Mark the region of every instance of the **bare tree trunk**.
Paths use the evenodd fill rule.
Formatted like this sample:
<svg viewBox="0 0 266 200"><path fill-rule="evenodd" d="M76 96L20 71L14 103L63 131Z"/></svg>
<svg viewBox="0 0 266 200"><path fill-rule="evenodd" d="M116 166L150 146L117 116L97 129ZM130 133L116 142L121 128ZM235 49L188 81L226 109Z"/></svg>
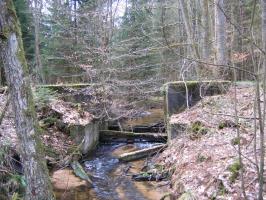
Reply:
<svg viewBox="0 0 266 200"><path fill-rule="evenodd" d="M27 186L26 187L26 195L25 199L30 200L53 200L54 198L47 168L45 161L41 142L38 133L38 127L31 88L30 87L30 80L27 65L25 58L20 28L12 0L0 0L0 53L3 61L12 102L13 110L15 114L15 120L16 130L21 150L21 154Z"/></svg>
<svg viewBox="0 0 266 200"><path fill-rule="evenodd" d="M33 9L34 17L34 25L35 29L34 33L35 39L35 61L37 72L37 78L40 83L44 83L45 81L45 79L43 73L43 68L41 59L40 48L40 36L39 38L40 32L40 21L42 5L42 0L34 0L34 11Z"/></svg>
<svg viewBox="0 0 266 200"><path fill-rule="evenodd" d="M216 52L216 64L221 65L227 65L228 60L227 56L226 47L226 28L225 26L226 18L224 14L224 0L215 0L215 32ZM222 72L228 69L222 70L219 68L214 71L214 73L217 79L219 77L224 74Z"/></svg>
<svg viewBox="0 0 266 200"><path fill-rule="evenodd" d="M263 113L261 112L260 105L260 96L258 93L258 107L260 122L259 120L260 130L260 165L259 170L260 168L259 175L259 194L258 199L261 200L263 199L263 195L264 177L264 167L265 147L264 140L265 114L265 105L266 107L265 100L266 78L266 56L264 53L263 58L263 62L264 74L263 79L264 99L264 104ZM265 52L266 48L266 0L262 0L261 2L262 12L262 39L263 49ZM257 90L259 91L259 86L256 87L258 88Z"/></svg>
<svg viewBox="0 0 266 200"><path fill-rule="evenodd" d="M202 58L207 61L209 60L210 54L210 48L211 50L210 43L210 30L209 13L209 0L203 0L203 9L202 18L203 32L203 41Z"/></svg>
<svg viewBox="0 0 266 200"><path fill-rule="evenodd" d="M191 45L192 49L191 48L191 53L192 53L194 58L200 58L200 57L197 46L196 46L193 36L192 28L191 27L189 17L188 10L184 0L179 0L179 3L183 18L184 24L185 24L185 28L187 36L188 43Z"/></svg>
<svg viewBox="0 0 266 200"><path fill-rule="evenodd" d="M230 2L231 10L231 20L233 23L238 25L237 29L234 25L231 25L232 33L233 41L232 46L229 50L234 52L229 54L231 55L231 59L230 57L231 61L233 58L233 54L236 53L241 53L242 51L242 37L243 33L242 28L243 26L242 21L243 23L242 13L242 9L243 3L240 2L240 0L234 0ZM245 73L242 71L237 71L236 80L245 80ZM244 67L242 62L235 62L237 63L233 64L239 68L243 68Z"/></svg>
<svg viewBox="0 0 266 200"><path fill-rule="evenodd" d="M77 26L77 0L74 0L74 29L75 41L75 45L77 45L78 41Z"/></svg>
<svg viewBox="0 0 266 200"><path fill-rule="evenodd" d="M0 61L0 85L1 87L3 83L2 82L2 72L3 64L1 59Z"/></svg>

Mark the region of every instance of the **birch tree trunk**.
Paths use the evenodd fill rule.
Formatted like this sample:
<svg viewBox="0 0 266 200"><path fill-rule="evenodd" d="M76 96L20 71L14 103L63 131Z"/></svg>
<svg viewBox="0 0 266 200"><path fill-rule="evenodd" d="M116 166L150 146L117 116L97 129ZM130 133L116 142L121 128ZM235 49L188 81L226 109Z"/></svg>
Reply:
<svg viewBox="0 0 266 200"><path fill-rule="evenodd" d="M13 110L15 114L15 118L16 132L18 137L26 182L26 194L25 199L30 200L53 200L54 198L47 168L42 149L42 145L38 133L38 129L32 93L30 86L30 80L27 65L25 58L20 28L12 0L0 0L0 52L3 62L9 88L12 101Z"/></svg>
<svg viewBox="0 0 266 200"><path fill-rule="evenodd" d="M216 55L216 64L219 65L227 65L228 60L227 56L226 47L226 30L225 23L226 19L224 13L224 0L216 0L214 1L215 5L215 35ZM218 67L214 72L214 73L217 79L219 77L224 74L222 72L228 69ZM223 69L225 70L220 70Z"/></svg>

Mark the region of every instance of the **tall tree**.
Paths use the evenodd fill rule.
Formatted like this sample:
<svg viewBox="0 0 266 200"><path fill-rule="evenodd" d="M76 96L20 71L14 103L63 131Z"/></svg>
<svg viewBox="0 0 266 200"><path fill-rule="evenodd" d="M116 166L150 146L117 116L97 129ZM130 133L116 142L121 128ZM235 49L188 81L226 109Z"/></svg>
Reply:
<svg viewBox="0 0 266 200"><path fill-rule="evenodd" d="M192 47L191 52L194 58L200 58L200 57L197 45L196 44L195 38L193 37L193 33L191 25L191 21L190 19L188 10L187 5L184 0L179 0L180 8L181 9L184 23L187 36L187 39L190 46Z"/></svg>
<svg viewBox="0 0 266 200"><path fill-rule="evenodd" d="M226 26L225 21L226 23L226 18L224 14L224 0L216 0L214 1L215 5L215 29L216 57L216 64L219 65L226 65L228 61L226 49ZM216 78L218 78L221 74L222 76L222 72L219 67L216 71Z"/></svg>
<svg viewBox="0 0 266 200"><path fill-rule="evenodd" d="M210 41L211 37L210 32L209 8L209 0L203 0L203 10L202 17L203 33L202 56L202 58L206 60L207 61L209 61L210 53L210 49L211 49L210 45Z"/></svg>
<svg viewBox="0 0 266 200"><path fill-rule="evenodd" d="M23 45L25 53L25 55L28 65L30 71L31 73L34 69L33 65L34 61L34 21L32 13L30 9L30 4L28 0L13 0L13 1L16 11L17 16L19 21L21 25L21 29L22 35Z"/></svg>
<svg viewBox="0 0 266 200"><path fill-rule="evenodd" d="M34 18L34 29L35 47L35 58L36 74L38 82L44 83L45 81L44 75L43 74L43 70L41 57L40 48L40 21L43 4L42 0L34 0L32 3Z"/></svg>
<svg viewBox="0 0 266 200"><path fill-rule="evenodd" d="M259 193L258 198L259 200L263 200L264 180L264 172L265 148L264 139L265 135L264 131L265 125L265 107L264 109L263 118L261 118L260 123L260 154L261 152L260 159L260 165L259 170L260 168L259 175ZM266 49L266 0L262 0L261 2L262 12L262 44L264 52L263 59L264 77L263 77L264 97L264 107L266 106L265 102L266 78L266 57L265 53ZM258 104L260 104L260 98L258 101Z"/></svg>
<svg viewBox="0 0 266 200"><path fill-rule="evenodd" d="M38 133L38 127L30 83L29 73L25 57L21 35L21 30L12 0L0 0L0 52L3 62L9 88L12 101L13 110L15 114L15 120L16 130L21 150L21 156L24 168L24 172L26 180L26 194L25 199L30 200L53 200L54 198L47 168L44 158L44 155L42 149L42 145Z"/></svg>

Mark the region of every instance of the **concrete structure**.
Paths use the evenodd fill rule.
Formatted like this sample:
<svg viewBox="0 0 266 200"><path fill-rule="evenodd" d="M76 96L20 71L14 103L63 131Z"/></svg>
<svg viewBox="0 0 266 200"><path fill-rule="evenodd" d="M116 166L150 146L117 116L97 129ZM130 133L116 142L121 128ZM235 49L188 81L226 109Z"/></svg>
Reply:
<svg viewBox="0 0 266 200"><path fill-rule="evenodd" d="M72 92L71 88L72 89L85 89L85 88L94 85L86 84L66 84L62 85L41 85L37 88L48 88L57 92L61 94L61 100L55 100L49 104L52 110L58 114L59 118L57 125L62 129L68 133L69 133L76 145L78 145L82 154L87 154L94 149L97 145L99 141L99 128L100 124L98 120L94 119L93 114L89 113L88 108L90 106L91 94L83 94L83 92Z"/></svg>
<svg viewBox="0 0 266 200"><path fill-rule="evenodd" d="M83 154L87 154L91 151L95 149L99 141L99 124L100 123L93 120L89 123L84 125L80 124L76 124L72 125L69 126L69 130L70 134L74 141L77 145L80 145L80 149L82 153Z"/></svg>
<svg viewBox="0 0 266 200"><path fill-rule="evenodd" d="M168 141L174 138L183 132L185 128L182 124L169 124L170 119L173 114L177 114L183 111L188 107L195 105L203 96L210 96L218 94L225 93L230 85L230 81L201 81L203 82L195 81L189 81L185 82L180 81L176 82L170 82L164 85L164 93L165 109L164 107L165 115L165 120L167 124Z"/></svg>

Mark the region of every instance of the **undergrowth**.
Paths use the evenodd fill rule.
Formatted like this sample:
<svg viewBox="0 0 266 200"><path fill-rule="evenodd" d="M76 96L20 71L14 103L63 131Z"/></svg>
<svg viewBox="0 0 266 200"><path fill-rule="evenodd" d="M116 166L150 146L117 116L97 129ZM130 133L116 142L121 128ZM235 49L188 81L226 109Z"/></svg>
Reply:
<svg viewBox="0 0 266 200"><path fill-rule="evenodd" d="M44 107L53 100L57 99L58 97L58 93L55 91L48 88L42 87L38 88L37 87L33 94L34 95L34 99L36 103L37 108L41 108Z"/></svg>
<svg viewBox="0 0 266 200"><path fill-rule="evenodd" d="M8 199L14 200L18 200L23 199L23 195L25 191L26 181L25 183L25 178L19 169L16 169L17 164L17 160L15 160L13 150L11 150L10 146L6 145L1 145L0 152L0 200L10 200Z"/></svg>

